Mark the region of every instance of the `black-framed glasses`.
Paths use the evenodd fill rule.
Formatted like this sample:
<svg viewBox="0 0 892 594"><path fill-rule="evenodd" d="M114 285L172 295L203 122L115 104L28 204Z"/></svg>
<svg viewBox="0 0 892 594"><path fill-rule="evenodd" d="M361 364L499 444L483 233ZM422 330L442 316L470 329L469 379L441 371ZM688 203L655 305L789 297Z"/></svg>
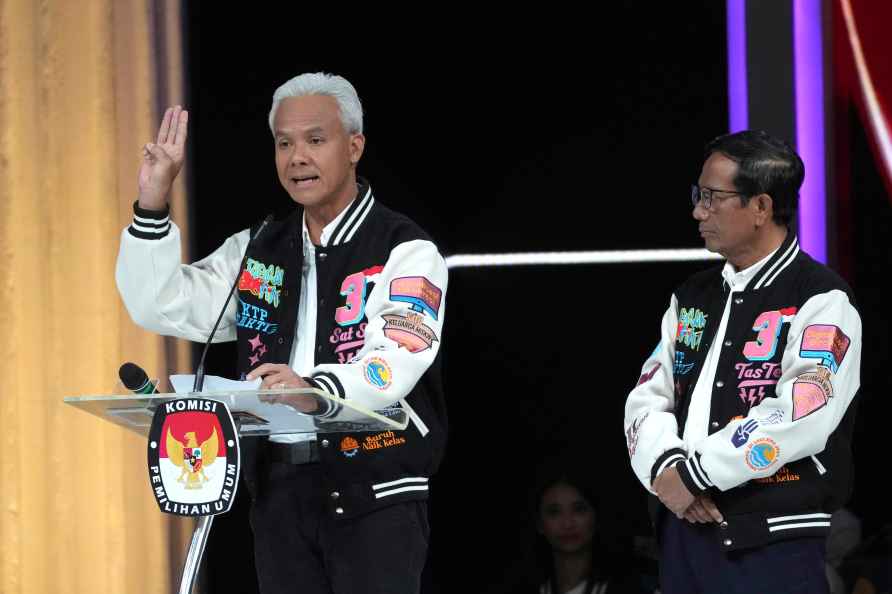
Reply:
<svg viewBox="0 0 892 594"><path fill-rule="evenodd" d="M705 209L710 209L714 198L720 201L727 199L733 196L744 196L742 192L724 190L705 187L701 187L696 184L692 184L691 189L691 202L694 207L702 204ZM727 194L724 196L719 194Z"/></svg>

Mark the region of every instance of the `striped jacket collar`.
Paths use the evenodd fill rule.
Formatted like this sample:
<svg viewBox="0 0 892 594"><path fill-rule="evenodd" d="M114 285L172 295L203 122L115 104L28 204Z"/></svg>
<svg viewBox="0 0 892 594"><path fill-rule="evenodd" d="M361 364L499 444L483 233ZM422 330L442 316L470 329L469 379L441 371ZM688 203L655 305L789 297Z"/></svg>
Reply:
<svg viewBox="0 0 892 594"><path fill-rule="evenodd" d="M373 196L371 187L366 180L360 178L359 180L357 197L346 210L331 235L328 246L338 246L349 242L366 219L373 206L375 201Z"/></svg>
<svg viewBox="0 0 892 594"><path fill-rule="evenodd" d="M781 245L770 258L749 281L745 289L747 291L759 290L771 286L778 276L791 265L800 252L799 242L797 237L791 230Z"/></svg>

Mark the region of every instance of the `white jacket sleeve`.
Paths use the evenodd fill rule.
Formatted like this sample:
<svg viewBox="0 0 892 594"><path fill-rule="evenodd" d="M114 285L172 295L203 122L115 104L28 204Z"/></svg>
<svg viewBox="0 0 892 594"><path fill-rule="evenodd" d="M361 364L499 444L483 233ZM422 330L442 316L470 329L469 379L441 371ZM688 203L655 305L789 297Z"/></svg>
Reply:
<svg viewBox="0 0 892 594"><path fill-rule="evenodd" d="M781 365L781 375L775 387L776 398L767 398L751 409L745 418L733 421L721 430L705 438L695 446L696 453L686 464L697 464L708 484L724 491L752 480L773 475L784 464L817 454L824 450L829 437L839 424L860 385L860 371L862 326L860 317L844 292L834 290L810 298L796 313L791 323Z"/></svg>
<svg viewBox="0 0 892 594"><path fill-rule="evenodd" d="M423 240L414 240L399 245L392 250L384 267L375 277L375 285L366 302L365 309L367 320L364 345L352 360L344 364L319 364L309 374L320 386L338 397L347 399L367 409L378 410L391 405L406 397L435 359L439 349L444 320L447 283L447 269L445 261L433 243Z"/></svg>
<svg viewBox="0 0 892 594"><path fill-rule="evenodd" d="M205 342L236 278L240 262L249 239L249 229L230 237L211 255L193 264L182 264L180 232L177 226L171 222L169 233L159 239L146 239L134 236L126 228L122 233L116 268L116 282L125 305L135 323L156 333L184 338L198 342ZM235 340L236 299L231 299L213 342Z"/></svg>
<svg viewBox="0 0 892 594"><path fill-rule="evenodd" d="M651 482L662 470L687 458L683 440L678 435L678 425L675 412L674 375L675 343L678 324L678 308L676 298L673 294L669 307L662 318L660 343L643 365L638 383L628 396L625 408L624 425L632 469L645 488L652 492Z"/></svg>

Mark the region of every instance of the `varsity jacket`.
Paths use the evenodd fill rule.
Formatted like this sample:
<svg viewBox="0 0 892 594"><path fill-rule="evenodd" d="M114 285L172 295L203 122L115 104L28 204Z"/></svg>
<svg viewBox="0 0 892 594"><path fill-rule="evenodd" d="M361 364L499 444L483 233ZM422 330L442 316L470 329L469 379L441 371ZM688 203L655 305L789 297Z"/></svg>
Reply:
<svg viewBox="0 0 892 594"><path fill-rule="evenodd" d="M667 467L675 465L684 484L694 494L711 496L725 519L716 528L716 545L730 551L803 536L823 536L829 531L831 513L846 503L852 480L851 441L856 397L860 384L861 322L849 287L841 278L800 250L796 236L790 231L782 245L741 291L730 293L718 266L694 275L675 290L662 321L660 344L644 363L638 384L627 397L624 423L631 464L638 479L652 493L651 481ZM729 316L724 340L716 345L718 362L711 390L708 436L691 444L681 439L688 416L690 400L729 298Z"/></svg>
<svg viewBox="0 0 892 594"><path fill-rule="evenodd" d="M368 185L363 184L325 247L316 247L317 301L307 306L315 308L316 325L313 369L305 380L333 396L373 410L403 407L412 421L405 431L320 433L317 439L331 516L342 518L353 517L393 503L427 498L429 477L437 470L445 446L446 418L441 376L440 351L447 283L446 263L431 239L410 220L376 202ZM116 273L119 290L133 321L154 332L205 342L233 282L238 277L237 293L228 307L214 341L238 340L238 372L243 375L262 363L289 363L295 333L303 262L302 208L298 207L287 219L270 222L249 245L256 227L231 236L213 254L191 265L181 264L179 231L166 212L145 211L136 206L133 223L123 231ZM245 476L251 490L264 461L253 458L264 449L251 440L244 440ZM328 417L337 410L319 412ZM238 269L245 254L246 265Z"/></svg>

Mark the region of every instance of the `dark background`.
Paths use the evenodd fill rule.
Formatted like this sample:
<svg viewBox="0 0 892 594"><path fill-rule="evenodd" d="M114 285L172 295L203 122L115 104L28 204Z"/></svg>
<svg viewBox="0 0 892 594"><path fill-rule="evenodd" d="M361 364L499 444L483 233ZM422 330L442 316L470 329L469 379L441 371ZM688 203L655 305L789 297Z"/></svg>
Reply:
<svg viewBox="0 0 892 594"><path fill-rule="evenodd" d="M444 254L531 251L702 247L691 214L688 186L698 177L704 142L727 131L725 18L723 2L707 2L696 8L614 7L589 15L563 14L554 24L537 14L483 22L478 15L401 15L403 25L373 26L356 17L247 11L225 19L193 1L187 5L189 144L193 257L204 257L229 235L292 204L277 180L267 119L273 90L297 73L322 70L343 75L355 85L364 104L367 145L358 173L371 181L377 199L414 219L436 238ZM649 532L644 493L630 471L621 422L624 399L638 377L642 362L658 341L659 321L675 285L705 263L459 269L450 274L444 344L451 438L444 464L432 483L430 507L433 528L426 592L483 591L516 572L532 538L529 497L538 473L557 459L583 470L598 490L603 528L620 549ZM854 252L852 269L844 272L862 303L865 326L863 393L856 457L859 473L852 508L865 518L865 535L877 530L883 518L874 479L880 469L880 439L871 440L889 418L888 315L879 282L890 270L888 230L892 215L860 125L852 114L853 237L839 243ZM253 592L250 538L242 499L231 514L216 519L206 558L205 589L209 592ZM236 351L229 345L213 346L207 372L233 377Z"/></svg>

